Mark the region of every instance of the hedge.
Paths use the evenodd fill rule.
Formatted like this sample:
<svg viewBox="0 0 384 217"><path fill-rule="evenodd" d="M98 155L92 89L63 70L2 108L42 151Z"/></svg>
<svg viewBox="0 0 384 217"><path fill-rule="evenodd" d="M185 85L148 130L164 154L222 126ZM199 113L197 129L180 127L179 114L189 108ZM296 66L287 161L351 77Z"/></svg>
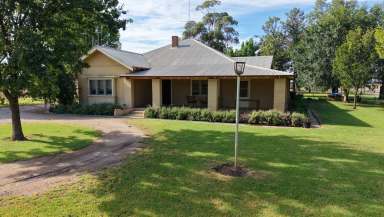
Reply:
<svg viewBox="0 0 384 217"><path fill-rule="evenodd" d="M147 107L144 112L145 118L181 120L201 121L216 122L231 123L235 123L236 119L236 114L234 110L224 111L210 111L206 109L191 108L183 107L163 107L157 108L151 107ZM272 110L267 111L254 111L247 115L242 114L240 120L243 123L247 123L257 125L280 126L305 127L310 127L310 119L304 114L295 112L291 113L284 113Z"/></svg>
<svg viewBox="0 0 384 217"><path fill-rule="evenodd" d="M58 114L71 114L90 115L114 116L114 110L117 109L121 109L122 107L118 105L113 104L103 103L104 104L83 105L79 104L67 105L57 105L53 107L50 108L50 112Z"/></svg>

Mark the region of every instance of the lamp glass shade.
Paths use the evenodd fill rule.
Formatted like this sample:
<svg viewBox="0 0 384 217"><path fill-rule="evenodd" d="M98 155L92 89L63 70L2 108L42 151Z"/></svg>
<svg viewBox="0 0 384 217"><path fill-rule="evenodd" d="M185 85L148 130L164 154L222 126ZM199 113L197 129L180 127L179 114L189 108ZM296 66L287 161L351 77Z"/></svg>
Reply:
<svg viewBox="0 0 384 217"><path fill-rule="evenodd" d="M234 70L236 74L240 76L241 75L244 73L246 63L244 62L235 62L234 65Z"/></svg>

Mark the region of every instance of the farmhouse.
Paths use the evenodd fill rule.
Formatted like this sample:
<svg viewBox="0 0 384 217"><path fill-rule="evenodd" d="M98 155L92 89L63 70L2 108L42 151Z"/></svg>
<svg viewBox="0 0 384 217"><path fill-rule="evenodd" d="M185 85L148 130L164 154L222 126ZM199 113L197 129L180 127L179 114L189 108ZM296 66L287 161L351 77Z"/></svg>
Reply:
<svg viewBox="0 0 384 217"><path fill-rule="evenodd" d="M235 61L243 61L247 63L240 87L240 106L244 109L264 110L273 109L283 111L287 109L289 98L289 85L293 75L290 73L271 69L272 56L259 56L253 57L231 58L217 51L194 39L181 40L173 35L171 44L143 54L136 53L98 46L92 49L83 59L88 65L78 77L80 102L84 104L109 103L114 103L122 105L128 108L139 108L149 106L186 106L207 108L211 110L230 109L235 107L236 78L233 67Z"/></svg>

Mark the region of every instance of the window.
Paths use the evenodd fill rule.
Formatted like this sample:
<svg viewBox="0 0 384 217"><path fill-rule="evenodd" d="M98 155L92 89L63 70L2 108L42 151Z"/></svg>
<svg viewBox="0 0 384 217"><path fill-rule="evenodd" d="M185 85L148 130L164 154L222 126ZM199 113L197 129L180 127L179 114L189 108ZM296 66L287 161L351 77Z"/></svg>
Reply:
<svg viewBox="0 0 384 217"><path fill-rule="evenodd" d="M105 95L105 80L98 80L97 83L98 84L97 87L97 95Z"/></svg>
<svg viewBox="0 0 384 217"><path fill-rule="evenodd" d="M90 95L99 96L108 96L112 95L112 79L106 79L102 80L89 80L89 93Z"/></svg>
<svg viewBox="0 0 384 217"><path fill-rule="evenodd" d="M97 91L97 81L95 80L90 80L89 82L89 86L90 90L89 91L90 95L96 95Z"/></svg>
<svg viewBox="0 0 384 217"><path fill-rule="evenodd" d="M106 80L106 95L112 95L112 80Z"/></svg>
<svg viewBox="0 0 384 217"><path fill-rule="evenodd" d="M243 98L248 98L249 96L249 81L240 81L240 97Z"/></svg>
<svg viewBox="0 0 384 217"><path fill-rule="evenodd" d="M206 80L192 80L192 95L195 96L206 96L208 93L208 81Z"/></svg>

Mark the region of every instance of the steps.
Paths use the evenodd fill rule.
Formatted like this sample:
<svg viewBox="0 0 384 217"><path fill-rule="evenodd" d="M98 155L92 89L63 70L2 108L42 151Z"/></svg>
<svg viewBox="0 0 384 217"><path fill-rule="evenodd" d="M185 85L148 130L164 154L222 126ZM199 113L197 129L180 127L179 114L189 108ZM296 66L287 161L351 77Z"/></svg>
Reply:
<svg viewBox="0 0 384 217"><path fill-rule="evenodd" d="M144 110L146 109L142 108L136 108L126 116L129 118L136 119L143 119L144 117Z"/></svg>

